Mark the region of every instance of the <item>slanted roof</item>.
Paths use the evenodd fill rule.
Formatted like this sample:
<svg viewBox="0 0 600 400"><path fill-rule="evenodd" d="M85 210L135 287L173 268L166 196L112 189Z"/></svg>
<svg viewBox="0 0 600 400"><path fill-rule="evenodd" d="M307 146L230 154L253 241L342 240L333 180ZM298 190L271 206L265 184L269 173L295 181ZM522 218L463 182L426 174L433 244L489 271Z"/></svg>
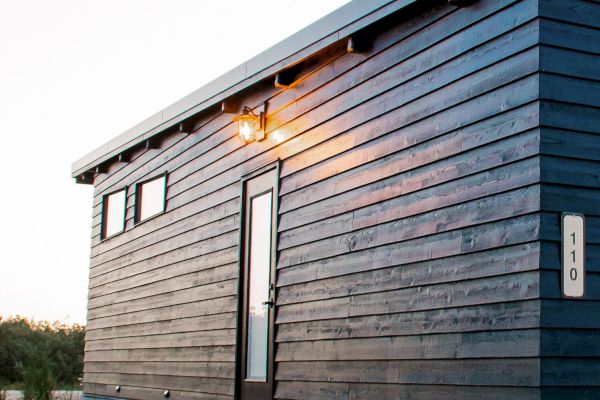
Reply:
<svg viewBox="0 0 600 400"><path fill-rule="evenodd" d="M110 160L125 151L178 124L193 115L218 104L233 95L281 71L306 59L315 53L377 21L390 14L417 2L419 0L354 0L317 21L200 88L192 93L141 122L73 163L72 168L72 176L77 177L93 170L101 164Z"/></svg>

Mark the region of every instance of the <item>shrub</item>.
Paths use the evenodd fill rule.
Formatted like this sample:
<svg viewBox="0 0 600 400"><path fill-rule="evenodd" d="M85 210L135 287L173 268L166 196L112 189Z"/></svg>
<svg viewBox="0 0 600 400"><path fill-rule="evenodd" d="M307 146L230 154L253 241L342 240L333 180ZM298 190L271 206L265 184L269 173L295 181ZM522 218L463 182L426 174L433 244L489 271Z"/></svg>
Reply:
<svg viewBox="0 0 600 400"><path fill-rule="evenodd" d="M32 354L30 354L27 367L24 369L23 376L23 394L24 400L53 400L52 394L55 388L55 384L50 361L46 353L43 351Z"/></svg>
<svg viewBox="0 0 600 400"><path fill-rule="evenodd" d="M0 318L0 380L10 384L17 384L29 382L29 394L34 395L34 382L39 382L35 385L44 386L54 385L67 386L77 384L83 370L83 355L85 328L79 324L69 325L57 322L52 323L44 321L38 322L17 316L6 319Z"/></svg>

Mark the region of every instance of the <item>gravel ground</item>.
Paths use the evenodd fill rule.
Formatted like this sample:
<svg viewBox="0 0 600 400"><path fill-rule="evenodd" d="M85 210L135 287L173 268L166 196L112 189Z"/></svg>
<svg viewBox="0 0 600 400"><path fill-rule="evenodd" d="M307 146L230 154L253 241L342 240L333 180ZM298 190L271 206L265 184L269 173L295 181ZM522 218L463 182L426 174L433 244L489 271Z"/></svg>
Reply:
<svg viewBox="0 0 600 400"><path fill-rule="evenodd" d="M79 400L82 395L82 391L57 391L54 392L56 400ZM14 390L10 390L6 392L8 395L7 400L22 400L22 392Z"/></svg>

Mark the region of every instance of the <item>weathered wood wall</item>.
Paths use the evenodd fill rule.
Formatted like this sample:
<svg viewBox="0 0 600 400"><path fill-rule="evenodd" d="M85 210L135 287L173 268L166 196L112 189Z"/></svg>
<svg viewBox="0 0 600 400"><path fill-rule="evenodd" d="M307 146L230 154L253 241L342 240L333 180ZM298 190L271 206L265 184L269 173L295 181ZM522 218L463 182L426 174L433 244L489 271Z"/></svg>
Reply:
<svg viewBox="0 0 600 400"><path fill-rule="evenodd" d="M484 0L462 9L444 2L424 2L396 17L374 37L370 50L363 53L330 52L324 65L290 89L282 90L265 83L243 101L250 106L269 100L268 132L286 139L242 145L228 114L203 115L190 135L173 134L163 137L159 149L139 150L128 163L114 164L96 179L84 386L85 393L140 399L161 399L162 389L171 389L171 399L225 399L233 397L237 272L241 175L279 157L281 161L276 357L276 399L421 399L542 398L541 385L571 385L563 355L582 368L598 360L577 358L588 350L576 346L582 339L598 353L598 343L591 343L598 320L577 323L577 312L599 312L600 275L590 274L589 301L572 303L559 301L557 216L573 183L579 186L574 210L589 213L588 230L596 235L588 250L588 263L600 274L598 232L598 107L598 31L590 28L594 20L570 21L569 15L585 17L586 9L568 14L546 2L541 20L537 0ZM133 226L133 184L166 171L168 175L167 214ZM99 240L101 194L129 185L126 232L106 241ZM553 60L556 54L579 58L580 69L571 69L567 62L547 62L540 74L540 60ZM582 86L585 79L596 92L582 88L576 102L564 85ZM563 173L567 166L582 172L572 180ZM540 329L540 317L547 329L576 326L581 330ZM565 337L573 346L551 346ZM580 383L592 382L592 371ZM118 396L113 389L118 383L123 389ZM563 320L552 315L569 311ZM565 369L562 379L551 375ZM591 39L579 44L580 35Z"/></svg>
<svg viewBox="0 0 600 400"><path fill-rule="evenodd" d="M539 232L540 228L538 58L539 25L536 2L484 1L448 14L446 7L423 14L426 24L411 21L412 29L402 28L407 37L327 85L338 96L330 100L315 92L331 113L351 105L355 108L318 128L317 135L335 136L284 161L281 188L278 278L277 399L431 399L528 398L540 395L539 322ZM375 48L382 48L387 36L377 38ZM363 84L344 91L357 77ZM399 35L387 32L394 41Z"/></svg>
<svg viewBox="0 0 600 400"><path fill-rule="evenodd" d="M600 399L600 2L542 0L540 4L541 44L540 50L541 78L541 118L542 226L542 311L541 352L541 381L544 399ZM560 213L564 211L574 211L586 214L587 256L586 294L584 300L561 300L560 277Z"/></svg>

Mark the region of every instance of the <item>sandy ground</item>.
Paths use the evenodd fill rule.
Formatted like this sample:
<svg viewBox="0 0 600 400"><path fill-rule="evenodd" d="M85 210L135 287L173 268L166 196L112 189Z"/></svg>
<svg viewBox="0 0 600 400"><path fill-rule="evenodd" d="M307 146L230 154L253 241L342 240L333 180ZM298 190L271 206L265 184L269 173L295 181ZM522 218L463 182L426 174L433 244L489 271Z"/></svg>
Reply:
<svg viewBox="0 0 600 400"><path fill-rule="evenodd" d="M59 400L65 399L66 400L77 400L81 398L82 392L78 391L55 391L55 398ZM20 391L12 390L14 391L7 391L8 396L7 400L22 400L22 395Z"/></svg>

